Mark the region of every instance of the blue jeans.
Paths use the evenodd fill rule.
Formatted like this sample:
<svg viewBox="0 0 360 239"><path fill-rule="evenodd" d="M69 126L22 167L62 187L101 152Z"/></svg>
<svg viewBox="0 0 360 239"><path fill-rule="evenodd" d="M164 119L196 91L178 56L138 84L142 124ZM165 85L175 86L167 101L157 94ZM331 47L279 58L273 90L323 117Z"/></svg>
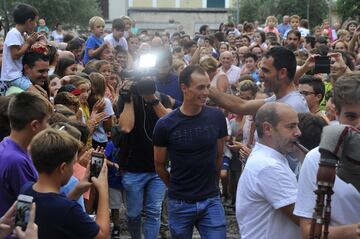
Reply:
<svg viewBox="0 0 360 239"><path fill-rule="evenodd" d="M136 173L124 172L122 176L122 183L125 191L128 225L128 229L131 235L132 239L141 239L141 214L143 207L145 212L144 233L145 239L156 239L159 232L160 225L161 207L162 201L164 197L165 188L164 184L156 173ZM143 202L145 197L145 203Z"/></svg>
<svg viewBox="0 0 360 239"><path fill-rule="evenodd" d="M169 227L172 239L183 239L192 238L194 224L196 226L202 238L211 239L226 239L226 220L224 210L219 196L218 196L193 203L169 198L168 204L169 222Z"/></svg>

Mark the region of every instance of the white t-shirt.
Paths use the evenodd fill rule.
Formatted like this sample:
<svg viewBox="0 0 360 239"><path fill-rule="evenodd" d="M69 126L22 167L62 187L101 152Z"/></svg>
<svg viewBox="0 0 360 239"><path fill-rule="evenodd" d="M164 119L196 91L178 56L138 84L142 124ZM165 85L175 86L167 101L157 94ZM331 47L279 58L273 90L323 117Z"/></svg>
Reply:
<svg viewBox="0 0 360 239"><path fill-rule="evenodd" d="M59 43L63 42L63 34L58 34L56 30L52 32L51 35L51 36L54 40L54 41Z"/></svg>
<svg viewBox="0 0 360 239"><path fill-rule="evenodd" d="M235 83L239 80L240 76L241 68L240 68L236 66L233 65L225 72L222 66L220 69L220 71L226 74L228 78L229 82L230 85L236 84Z"/></svg>
<svg viewBox="0 0 360 239"><path fill-rule="evenodd" d="M116 46L120 46L123 49L127 51L128 51L128 45L126 40L125 37L121 37L118 42L113 36L113 33L112 33L108 35L104 38L104 41L106 41L110 43L113 48L118 47Z"/></svg>
<svg viewBox="0 0 360 239"><path fill-rule="evenodd" d="M296 30L300 32L301 36L301 37L305 37L309 35L310 31L307 29L299 27L299 28ZM284 32L283 39L287 39L287 37L288 33L293 29L292 28L288 29L285 33Z"/></svg>
<svg viewBox="0 0 360 239"><path fill-rule="evenodd" d="M108 141L107 135L104 128L103 122L102 120L99 124L99 126L94 132L92 136L93 140L98 141L96 142L104 143ZM104 97L105 103L105 107L103 111L104 112L110 117L112 117L114 114L111 101L106 97Z"/></svg>
<svg viewBox="0 0 360 239"><path fill-rule="evenodd" d="M334 193L332 196L331 207L331 218L330 225L335 226L359 223L360 221L360 194L354 186L345 182L337 176L336 176L333 189ZM313 191L317 189L316 179L320 160L320 154L317 147L310 151L306 156L302 165L300 172L298 184L298 194L294 210L294 214L301 217L312 218L316 201L316 196Z"/></svg>
<svg viewBox="0 0 360 239"><path fill-rule="evenodd" d="M265 99L265 102L277 102L284 103L290 105L293 109L295 111L298 113L304 113L309 112L309 109L306 100L303 95L300 94L299 91L295 90L296 91L293 91L283 97L279 99L277 99L275 95L272 96Z"/></svg>
<svg viewBox="0 0 360 239"><path fill-rule="evenodd" d="M21 77L22 75L22 71L23 67L22 62L23 56L22 56L18 59L14 60L12 59L11 54L10 47L13 46L22 46L25 42L23 35L15 28L12 28L8 33L6 37L4 42L3 53L3 57L1 71L1 81L11 81Z"/></svg>
<svg viewBox="0 0 360 239"><path fill-rule="evenodd" d="M236 215L239 226L242 239L263 239L286 238L296 239L300 237L300 228L295 224L282 212L279 209L285 206L295 203L297 191L297 183L295 175L289 167L287 159L279 152L263 144L256 143L248 159L239 181L237 190L236 205Z"/></svg>

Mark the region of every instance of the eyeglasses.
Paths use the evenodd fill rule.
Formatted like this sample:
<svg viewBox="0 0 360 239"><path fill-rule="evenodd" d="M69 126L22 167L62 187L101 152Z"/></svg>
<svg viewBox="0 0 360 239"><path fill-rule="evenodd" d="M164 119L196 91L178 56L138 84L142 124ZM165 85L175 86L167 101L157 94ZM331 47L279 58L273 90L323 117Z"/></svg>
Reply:
<svg viewBox="0 0 360 239"><path fill-rule="evenodd" d="M311 95L312 94L316 95L316 93L314 92L304 91L300 91L299 93L305 96Z"/></svg>

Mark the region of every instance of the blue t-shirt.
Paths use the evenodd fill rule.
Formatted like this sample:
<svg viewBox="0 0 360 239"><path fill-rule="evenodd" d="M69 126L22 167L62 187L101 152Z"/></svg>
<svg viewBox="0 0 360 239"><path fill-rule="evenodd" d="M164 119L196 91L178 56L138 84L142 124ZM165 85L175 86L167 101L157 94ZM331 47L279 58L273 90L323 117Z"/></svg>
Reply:
<svg viewBox="0 0 360 239"><path fill-rule="evenodd" d="M36 181L38 177L38 174L28 153L19 146L18 144L8 137L6 137L0 143L0 216L1 218L16 200L22 186L26 183L30 181Z"/></svg>
<svg viewBox="0 0 360 239"><path fill-rule="evenodd" d="M56 193L40 193L33 190L33 183L27 183L22 189L22 194L29 195L33 197L36 204L36 217L35 222L38 226L38 235L39 239L66 239L70 238L77 239L86 239L95 238L99 231L99 226L87 215L76 201L69 200L65 195Z"/></svg>
<svg viewBox="0 0 360 239"><path fill-rule="evenodd" d="M259 75L257 70L253 71L250 75L255 79L256 83L260 82Z"/></svg>
<svg viewBox="0 0 360 239"><path fill-rule="evenodd" d="M75 187L79 182L79 181L76 177L72 176L71 177L66 185L65 185L60 188L60 192L65 195L67 196ZM82 194L77 201L82 208L83 208L84 212L86 211L84 203L84 198Z"/></svg>
<svg viewBox="0 0 360 239"><path fill-rule="evenodd" d="M282 38L287 30L291 29L291 25L289 24L285 25L282 23L281 25L280 23L277 27L278 30L280 34L281 39Z"/></svg>
<svg viewBox="0 0 360 239"><path fill-rule="evenodd" d="M160 119L157 123L154 130L153 142L155 146L166 147L171 164L170 181L168 192L169 198L180 200L185 200L198 201L219 195L219 193L216 164L216 156L217 140L228 135L225 115L220 110L204 106L201 112L195 116L186 116L178 108Z"/></svg>
<svg viewBox="0 0 360 239"><path fill-rule="evenodd" d="M170 96L175 99L176 103L174 108L180 106L183 100L183 94L180 88L178 76L176 74L171 73L169 76L168 81L164 82L158 81L157 79L156 84L157 91Z"/></svg>
<svg viewBox="0 0 360 239"><path fill-rule="evenodd" d="M104 43L104 42L103 38L99 37L94 36L96 35L91 34L87 40L85 44L85 51L83 60L84 64L87 64L90 60L94 59L98 59L96 58L90 58L90 56L88 54L89 49L91 49L95 50Z"/></svg>
<svg viewBox="0 0 360 239"><path fill-rule="evenodd" d="M118 170L113 167L108 167L108 181L109 187L119 190L121 190L123 189L122 184L122 178L118 171ZM111 161L111 162L118 163L118 161L116 158L116 154L119 149L120 148L116 148L111 140L109 140L105 148L105 152L104 152L107 159Z"/></svg>

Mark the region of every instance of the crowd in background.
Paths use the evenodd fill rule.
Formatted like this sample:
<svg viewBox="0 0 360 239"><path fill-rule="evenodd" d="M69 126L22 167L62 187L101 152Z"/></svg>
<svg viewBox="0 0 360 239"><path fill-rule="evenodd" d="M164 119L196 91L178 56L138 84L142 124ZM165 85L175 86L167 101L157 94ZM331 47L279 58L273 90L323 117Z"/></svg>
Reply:
<svg viewBox="0 0 360 239"><path fill-rule="evenodd" d="M65 205L64 198L49 198L36 204L36 215L42 218L35 220L39 228L29 225L27 232L17 231L18 238L37 238L35 231L39 230L39 238L55 238L50 230L75 238L106 238L111 234L113 238L120 238L120 208L125 207L128 213L128 229L134 238L141 232L137 227L142 208L134 202L144 195L131 195L133 184L129 181L130 176L122 177L122 172L143 173L156 173L152 148L152 131L158 119L180 106L184 98L179 82L182 71L191 65L198 65L206 71L212 87L221 92L241 98L245 101L271 99L281 86L276 84L277 75L273 83L268 81L264 60L271 49L281 47L294 53L297 66L293 79L294 87L302 104L299 114L300 141L309 151L319 145L322 126L337 123L336 109L332 97L332 90L336 81L343 75L360 70L360 25L355 19L330 25L328 19L309 30L309 21L296 15L283 17L279 23L275 16L268 16L263 28L258 22L220 23L217 30L204 25L191 37L185 30L177 32L155 32L139 29L132 25L133 20L127 16L112 20L112 29L106 29L104 19L97 15L89 20L89 34L80 36L73 32L63 30L61 23L56 24L51 31L35 8L21 3L13 12L15 26L0 41L0 61L1 71L0 94L0 187L0 224L8 224L8 209L14 214L14 204L20 191L36 195L36 191L51 187L45 182L53 180L61 187L60 192L77 203L68 206L75 209L62 214L55 221L61 225L66 224L67 229L52 227L47 228L47 220L52 220L57 215L46 215L47 210L51 211L51 200L58 200L59 205ZM220 107L215 100L208 98L206 104L220 109L225 113L229 136L225 145L222 165L219 173L221 198L227 214L235 213L236 195L239 179L254 146L258 140L254 115L230 111L227 107ZM149 221L145 222L144 231L146 238L155 238L160 228L161 205L154 209L147 200L163 203L165 188L164 184L158 199L151 198L153 194L144 196L144 213ZM156 92L150 96L139 93L139 73L149 73L139 66L142 55L155 54L156 73L149 76L156 86ZM106 163L97 179L89 179L89 162L93 151L105 153ZM315 60L316 56L330 56L330 72L315 72ZM150 157L135 163L129 162L127 150L134 141L139 141L134 157ZM62 159L55 154L72 159L77 155L71 164L72 170L60 167ZM129 134L134 130L143 131L137 134L133 142L124 142L123 134ZM295 175L299 175L301 163L289 160L289 164ZM134 105L133 114L127 113L130 100ZM161 227L161 233L166 239L166 227ZM77 226L77 231L71 231L70 222ZM36 182L32 189L27 186L28 182ZM96 213L96 220L85 217ZM161 222L167 225L167 219L162 217ZM158 185L150 190L161 190ZM110 216L113 226L110 234ZM156 108L160 100L162 109ZM50 161L53 156L58 165ZM81 218L77 222L68 218ZM0 229L0 236L7 237ZM267 90L272 83L272 91ZM153 179L140 179L149 182Z"/></svg>

